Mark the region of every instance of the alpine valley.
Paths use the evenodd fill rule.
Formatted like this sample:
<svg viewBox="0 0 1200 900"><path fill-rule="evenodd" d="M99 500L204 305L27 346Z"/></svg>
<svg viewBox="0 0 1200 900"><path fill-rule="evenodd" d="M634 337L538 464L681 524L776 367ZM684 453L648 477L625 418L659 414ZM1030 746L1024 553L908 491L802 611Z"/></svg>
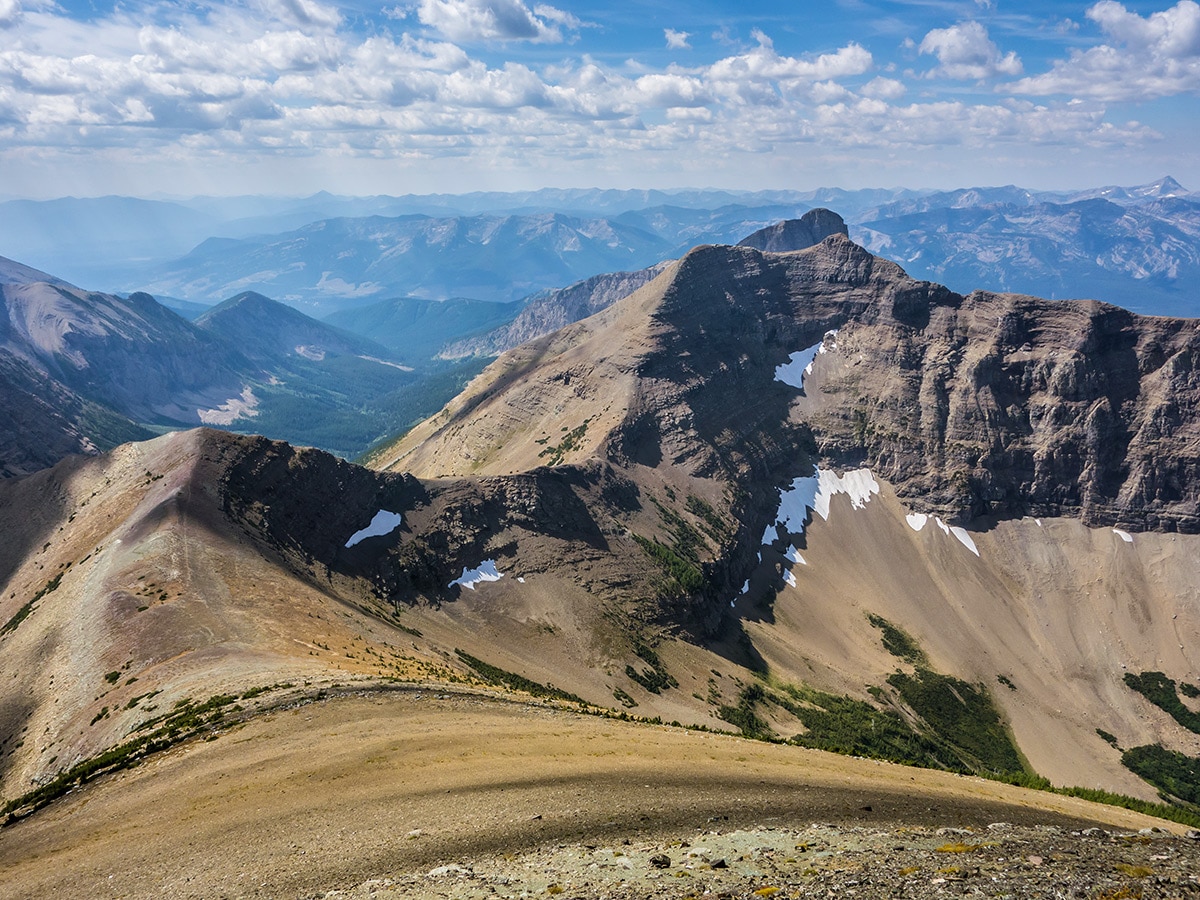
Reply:
<svg viewBox="0 0 1200 900"><path fill-rule="evenodd" d="M608 896L698 896L736 862L756 865L726 896L774 896L766 856L795 895L870 865L797 838L776 859L761 834L823 822L896 830L887 846L920 853L900 871L934 896L949 879L993 888L984 864L947 866L945 853L982 860L1010 828L1108 829L1118 850L1162 840L1145 871L1122 857L1086 882L1117 896L1182 896L1195 882L1162 873L1196 844L1140 830L1200 824L1200 320L1142 315L1105 302L954 289L913 277L881 253L941 247L950 231L917 227L939 202L989 226L1052 214L1094 229L1196 205L1150 193L1074 198L875 196L854 226L822 207L782 221L749 221L735 239L686 248L647 228L670 214L615 210L609 230L551 217L538 227L620 273L547 268L542 291L504 315L493 291L451 311L429 299L484 284L453 256L448 280L369 313L343 308L336 328L255 293L239 293L190 322L145 294L93 294L20 264L4 262L4 434L0 556L0 894L110 896L370 896L472 896L485 860L552 846L586 855L606 840L618 848L571 883L539 881L528 893L602 896L584 881L662 843L668 854L637 865L686 874L647 888L615 880ZM1193 265L1182 237L1138 258L1183 260L1153 273L1177 299ZM741 860L687 852L733 827L760 830ZM488 227L525 240L526 220L436 225L443 237ZM388 225L386 241L434 244L424 220ZM397 342L417 319L439 336L422 356ZM383 223L304 229L379 243ZM315 439L316 422L342 415L356 440ZM234 254L258 270L269 243L256 238ZM208 427L237 423L325 449ZM974 270L944 248L942 270L964 280ZM1063 861L1012 848L1023 870ZM211 242L186 257L205 273ZM519 894L511 872L492 891ZM400 876L429 869L419 891ZM201 283L175 267L172 286ZM613 248L637 232L638 253Z"/></svg>

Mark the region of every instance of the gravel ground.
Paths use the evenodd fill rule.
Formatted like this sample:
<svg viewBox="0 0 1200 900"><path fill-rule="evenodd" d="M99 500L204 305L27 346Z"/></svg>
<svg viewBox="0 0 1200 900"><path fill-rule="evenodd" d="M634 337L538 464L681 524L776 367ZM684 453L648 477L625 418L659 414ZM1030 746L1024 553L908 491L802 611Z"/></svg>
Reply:
<svg viewBox="0 0 1200 900"><path fill-rule="evenodd" d="M546 897L628 900L656 898L722 898L744 900L826 897L899 898L987 897L1004 898L1200 898L1200 840L1154 831L1117 833L1096 828L1074 831L1052 826L1023 827L999 822L977 830L950 828L874 828L817 824L801 829L722 830L718 821L708 830L695 831L668 841L558 844L519 853L442 865L425 872L368 881L352 889L325 893L321 898L454 898L458 900Z"/></svg>

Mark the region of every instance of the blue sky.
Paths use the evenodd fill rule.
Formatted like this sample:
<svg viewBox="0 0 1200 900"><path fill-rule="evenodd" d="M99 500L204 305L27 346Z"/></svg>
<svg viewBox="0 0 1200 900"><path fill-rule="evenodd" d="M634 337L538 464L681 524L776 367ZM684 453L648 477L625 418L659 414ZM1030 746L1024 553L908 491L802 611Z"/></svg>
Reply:
<svg viewBox="0 0 1200 900"><path fill-rule="evenodd" d="M831 0L819 3L740 3L711 0L591 3L574 0L396 0L388 5L318 0L242 0L234 2L0 0L0 195L39 197L100 194L373 193L528 189L546 186L784 188L905 186L942 188L1013 183L1036 189L1143 183L1169 173L1200 190L1200 6L1193 0L1166 2L1006 2L1002 0Z"/></svg>

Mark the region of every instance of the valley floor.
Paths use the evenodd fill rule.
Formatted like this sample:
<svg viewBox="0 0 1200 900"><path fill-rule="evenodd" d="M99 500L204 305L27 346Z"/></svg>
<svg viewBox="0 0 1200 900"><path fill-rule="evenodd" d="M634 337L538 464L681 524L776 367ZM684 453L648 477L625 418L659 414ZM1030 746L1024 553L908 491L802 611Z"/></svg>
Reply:
<svg viewBox="0 0 1200 900"><path fill-rule="evenodd" d="M364 691L288 706L250 720L212 741L193 741L81 789L0 833L0 897L191 897L444 896L682 897L711 890L732 897L801 896L835 887L858 887L860 896L961 894L967 886L1037 897L1032 886L1097 886L1081 894L1125 896L1181 896L1198 889L1188 874L1200 871L1200 842L1161 833L1120 837L1150 827L1183 829L1127 811L996 783L708 733L601 718L547 705L509 701L435 687L405 691ZM991 881L999 864L1015 881ZM649 859L660 853L671 863L659 869ZM1105 833L1078 833L1098 825Z"/></svg>

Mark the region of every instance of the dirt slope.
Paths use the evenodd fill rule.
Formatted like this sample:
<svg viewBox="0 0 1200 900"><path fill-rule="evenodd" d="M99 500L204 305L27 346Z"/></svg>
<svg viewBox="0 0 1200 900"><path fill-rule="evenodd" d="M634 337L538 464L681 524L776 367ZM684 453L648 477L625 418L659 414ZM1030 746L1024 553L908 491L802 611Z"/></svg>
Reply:
<svg viewBox="0 0 1200 900"><path fill-rule="evenodd" d="M977 827L998 821L1134 829L1163 823L1123 811L981 781L678 729L642 727L553 710L426 692L331 700L272 713L214 741L188 744L140 768L82 790L49 811L0 833L0 896L17 898L80 892L96 897L312 896L372 879L567 841L631 838L640 842L664 833L768 824L775 828L821 822Z"/></svg>

